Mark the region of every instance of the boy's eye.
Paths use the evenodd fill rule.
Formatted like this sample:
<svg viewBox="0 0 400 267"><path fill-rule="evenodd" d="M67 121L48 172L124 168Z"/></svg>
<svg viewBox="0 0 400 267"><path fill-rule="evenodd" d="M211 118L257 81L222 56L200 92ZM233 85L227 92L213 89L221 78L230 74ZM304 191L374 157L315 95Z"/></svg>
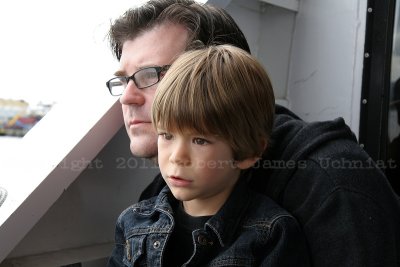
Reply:
<svg viewBox="0 0 400 267"><path fill-rule="evenodd" d="M171 140L173 137L171 134L167 133L161 133L159 134L163 139L167 140Z"/></svg>
<svg viewBox="0 0 400 267"><path fill-rule="evenodd" d="M209 143L208 141L202 138L194 138L193 141L194 144L200 145L204 145Z"/></svg>

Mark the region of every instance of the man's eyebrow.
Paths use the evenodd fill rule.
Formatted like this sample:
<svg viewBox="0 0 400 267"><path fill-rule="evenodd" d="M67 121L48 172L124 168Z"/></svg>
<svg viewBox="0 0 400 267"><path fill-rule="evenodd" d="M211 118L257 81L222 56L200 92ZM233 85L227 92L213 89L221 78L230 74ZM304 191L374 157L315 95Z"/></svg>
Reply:
<svg viewBox="0 0 400 267"><path fill-rule="evenodd" d="M139 71L139 70L151 67L159 67L163 65L151 64L147 64L145 65L144 65L136 69L138 70L135 71ZM121 77L122 76L130 76L123 70L119 70L115 72L114 75L117 76Z"/></svg>
<svg viewBox="0 0 400 267"><path fill-rule="evenodd" d="M126 72L122 70L119 70L115 72L114 75L117 76L126 76Z"/></svg>

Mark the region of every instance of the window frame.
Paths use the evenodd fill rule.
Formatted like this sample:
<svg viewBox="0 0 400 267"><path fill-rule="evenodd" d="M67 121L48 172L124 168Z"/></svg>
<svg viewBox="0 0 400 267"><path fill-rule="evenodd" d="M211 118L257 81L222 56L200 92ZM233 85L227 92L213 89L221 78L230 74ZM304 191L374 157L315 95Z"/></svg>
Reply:
<svg viewBox="0 0 400 267"><path fill-rule="evenodd" d="M367 12L365 45L364 50L364 62L360 108L360 119L359 142L360 144L374 160L386 160L386 149L388 138L388 108L390 97L391 64L396 0L368 0Z"/></svg>

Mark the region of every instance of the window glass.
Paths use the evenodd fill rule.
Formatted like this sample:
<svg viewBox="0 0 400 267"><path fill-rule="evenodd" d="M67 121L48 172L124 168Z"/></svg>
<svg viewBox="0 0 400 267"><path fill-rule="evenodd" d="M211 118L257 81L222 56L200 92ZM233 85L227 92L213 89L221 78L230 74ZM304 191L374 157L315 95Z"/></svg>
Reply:
<svg viewBox="0 0 400 267"><path fill-rule="evenodd" d="M0 94L0 148L11 144L21 137L35 125L55 104L77 98L92 98L97 94L109 94L104 82L111 77L116 68L117 63L109 49L106 36L110 21L120 15L128 8L146 2L142 0L97 1L91 0L87 1L73 0L63 2L48 0L22 0L18 1L0 1L0 30L2 37L0 44L0 69L1 73Z"/></svg>

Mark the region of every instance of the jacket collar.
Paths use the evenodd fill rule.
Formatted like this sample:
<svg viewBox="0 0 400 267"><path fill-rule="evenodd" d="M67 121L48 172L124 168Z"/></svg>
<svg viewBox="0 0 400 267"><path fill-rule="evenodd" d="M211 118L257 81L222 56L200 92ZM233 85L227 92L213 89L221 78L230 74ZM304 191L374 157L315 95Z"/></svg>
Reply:
<svg viewBox="0 0 400 267"><path fill-rule="evenodd" d="M250 200L251 192L248 185L248 181L251 175L250 170L248 170L241 175L227 200L218 212L207 221L204 228L209 228L216 236L222 247L232 242L235 234L240 226L245 212L249 204ZM172 210L171 206L177 201L172 194L167 185L160 192L158 196L156 197L153 208L161 212L171 214Z"/></svg>
<svg viewBox="0 0 400 267"><path fill-rule="evenodd" d="M172 193L167 185L160 191L160 192L155 201L154 205L154 209L159 211L169 213L171 214L172 212L172 206L175 204L172 204L176 202L179 201L175 199Z"/></svg>
<svg viewBox="0 0 400 267"><path fill-rule="evenodd" d="M243 173L238 181L235 186L227 200L218 212L206 222L206 227L210 228L214 232L222 247L223 247L227 244L231 243L241 224L242 220L250 201L251 192L247 184L250 177L249 171Z"/></svg>

